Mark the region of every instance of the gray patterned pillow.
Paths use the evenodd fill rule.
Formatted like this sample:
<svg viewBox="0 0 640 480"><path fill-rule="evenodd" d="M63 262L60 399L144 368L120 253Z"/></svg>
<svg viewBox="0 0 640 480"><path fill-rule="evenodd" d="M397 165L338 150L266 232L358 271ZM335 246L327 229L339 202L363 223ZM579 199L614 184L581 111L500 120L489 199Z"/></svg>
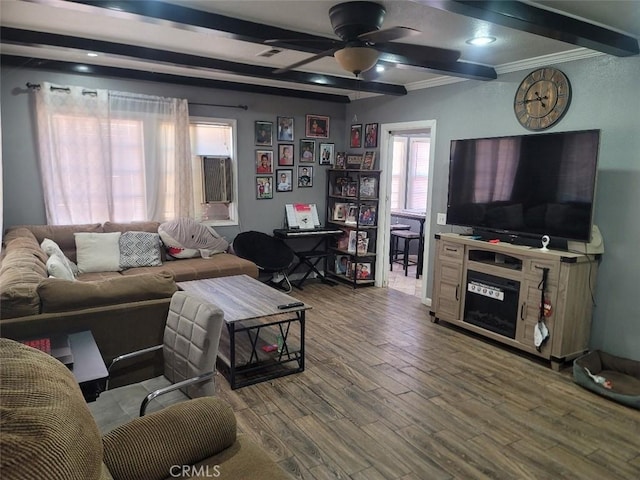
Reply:
<svg viewBox="0 0 640 480"><path fill-rule="evenodd" d="M120 268L127 268L162 265L161 259L160 238L157 233L139 232L136 231L132 232L124 232L120 237L119 243L120 251Z"/></svg>

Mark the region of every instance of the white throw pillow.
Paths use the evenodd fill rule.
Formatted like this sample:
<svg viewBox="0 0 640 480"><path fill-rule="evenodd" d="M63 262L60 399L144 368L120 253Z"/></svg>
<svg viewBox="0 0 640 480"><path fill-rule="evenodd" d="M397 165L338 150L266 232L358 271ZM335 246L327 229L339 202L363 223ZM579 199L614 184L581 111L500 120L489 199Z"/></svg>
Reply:
<svg viewBox="0 0 640 480"><path fill-rule="evenodd" d="M48 258L46 265L48 275L52 277L68 280L74 281L75 277L72 271L64 260L64 258L57 254L53 254Z"/></svg>
<svg viewBox="0 0 640 480"><path fill-rule="evenodd" d="M54 255L58 255L65 263L72 272L74 276L78 274L78 269L77 265L66 257L57 243L51 239L45 238L40 245L43 251L50 257Z"/></svg>
<svg viewBox="0 0 640 480"><path fill-rule="evenodd" d="M102 233L93 233L84 232L80 233L74 233L75 238L78 268L80 273L99 272L120 271L120 257L119 240L122 232Z"/></svg>

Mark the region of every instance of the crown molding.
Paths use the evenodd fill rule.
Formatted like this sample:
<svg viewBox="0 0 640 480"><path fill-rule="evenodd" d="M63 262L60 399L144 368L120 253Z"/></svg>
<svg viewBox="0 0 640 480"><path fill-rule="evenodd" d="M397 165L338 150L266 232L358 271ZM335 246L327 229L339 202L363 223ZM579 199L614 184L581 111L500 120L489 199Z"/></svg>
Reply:
<svg viewBox="0 0 640 480"><path fill-rule="evenodd" d="M496 73L500 75L513 72L533 69L545 66L558 64L605 55L606 54L584 48L577 48L568 51L536 57L520 61L507 63L495 67ZM468 80L469 79L443 76L439 76L434 78L405 85L408 92L410 91L452 84Z"/></svg>

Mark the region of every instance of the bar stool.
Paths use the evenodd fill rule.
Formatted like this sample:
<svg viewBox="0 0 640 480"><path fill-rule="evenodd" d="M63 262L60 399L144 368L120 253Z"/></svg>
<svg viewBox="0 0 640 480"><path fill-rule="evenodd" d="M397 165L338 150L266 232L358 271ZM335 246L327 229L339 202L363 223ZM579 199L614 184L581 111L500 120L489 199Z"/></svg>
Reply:
<svg viewBox="0 0 640 480"><path fill-rule="evenodd" d="M400 254L403 251L398 249L398 243L396 238L394 243L394 237L391 237L390 252L390 262L393 263L393 261L397 260L399 252ZM406 224L394 223L396 224L391 224L389 228L391 232L395 231L404 230L410 230L411 226Z"/></svg>
<svg viewBox="0 0 640 480"><path fill-rule="evenodd" d="M393 263L397 261L397 253L401 251L403 255L402 259L403 267L406 277L408 274L408 268L409 264L413 264L418 265L420 262L421 255L419 251L418 262L409 261L409 254L410 244L412 240L419 240L419 249L422 245L420 233L413 232L406 230L397 230L395 231L391 231L390 269L393 270ZM402 250L399 250L398 245L400 237L404 242ZM420 267L418 266L416 278L419 278L420 273Z"/></svg>

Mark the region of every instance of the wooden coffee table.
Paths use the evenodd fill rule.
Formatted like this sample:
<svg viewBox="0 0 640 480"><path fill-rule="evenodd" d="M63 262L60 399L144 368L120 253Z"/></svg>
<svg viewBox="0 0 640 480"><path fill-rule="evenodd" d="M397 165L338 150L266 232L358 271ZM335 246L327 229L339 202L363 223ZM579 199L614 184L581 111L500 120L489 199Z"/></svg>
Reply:
<svg viewBox="0 0 640 480"><path fill-rule="evenodd" d="M296 299L245 275L218 278L178 282L178 288L197 295L219 307L224 313L224 318L227 329L221 335L217 364L221 372L229 382L233 389L304 371L305 311L312 308ZM299 305L279 310L278 305L287 305L298 302Z"/></svg>

